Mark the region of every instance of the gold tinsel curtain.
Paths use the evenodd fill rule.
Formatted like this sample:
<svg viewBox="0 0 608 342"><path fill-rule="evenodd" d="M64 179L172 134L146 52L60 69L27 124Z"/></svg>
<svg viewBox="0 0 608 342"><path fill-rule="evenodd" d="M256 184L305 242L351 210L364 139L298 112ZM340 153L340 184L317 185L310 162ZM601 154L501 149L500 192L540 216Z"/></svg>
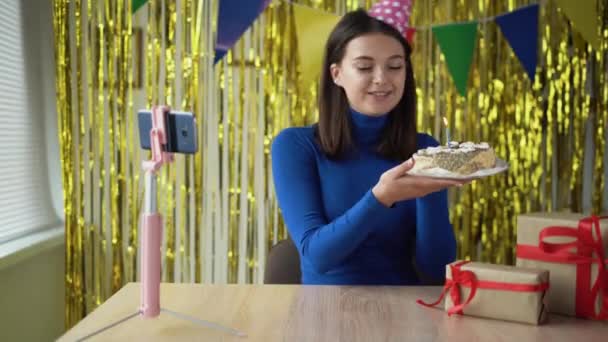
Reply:
<svg viewBox="0 0 608 342"><path fill-rule="evenodd" d="M130 0L54 0L57 102L63 176L66 236L66 326L72 326L127 282L138 280L138 217L143 196L140 163L148 154L140 152L135 112L161 102L198 115L200 152L193 157L177 156L176 162L161 173L159 188L159 208L165 219L163 246L163 282L261 283L267 249L286 234L275 199L270 171L269 149L273 136L285 126L310 124L316 120L315 89L303 89L298 84L295 29L292 8L288 1L275 0L223 60L214 67L212 58L218 0L153 0L132 16ZM488 141L511 165L509 172L451 192L451 215L458 238L460 257L502 263L512 263L516 214L536 210L601 211L602 202L608 91L606 79L606 5L599 2L603 36L601 52L590 50L551 1L542 3L540 19L539 61L535 84L531 83L494 22L481 23L466 100L458 95L430 29L418 30L413 48L419 100L418 128L441 138L440 117L447 115L456 140ZM530 1L451 0L417 1L413 10L413 24L417 26L490 17L534 2ZM374 3L370 0L305 0L292 2L338 14ZM584 186L591 197L590 208L584 208ZM586 137L592 141L591 153L585 153Z"/></svg>

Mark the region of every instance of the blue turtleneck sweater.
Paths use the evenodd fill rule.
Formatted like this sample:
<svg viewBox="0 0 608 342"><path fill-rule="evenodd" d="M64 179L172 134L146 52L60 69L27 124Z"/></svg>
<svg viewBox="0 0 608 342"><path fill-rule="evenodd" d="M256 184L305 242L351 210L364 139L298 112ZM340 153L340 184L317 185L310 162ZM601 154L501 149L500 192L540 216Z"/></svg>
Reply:
<svg viewBox="0 0 608 342"><path fill-rule="evenodd" d="M335 161L327 158L314 140L314 127L297 127L284 129L274 140L272 146L272 169L278 202L288 230L299 252L301 261L302 283L307 284L382 285L407 285L420 284L414 265L414 261L419 272L431 278L440 280L444 278L446 265L455 259L456 243L449 219L446 190L420 198L398 202L392 208L387 208L376 199L371 190L385 171L399 164L400 162L386 159L374 151L387 120L387 116L371 117L352 111L351 120L358 153L347 159ZM425 134L417 134L418 149L438 145L436 140Z"/></svg>

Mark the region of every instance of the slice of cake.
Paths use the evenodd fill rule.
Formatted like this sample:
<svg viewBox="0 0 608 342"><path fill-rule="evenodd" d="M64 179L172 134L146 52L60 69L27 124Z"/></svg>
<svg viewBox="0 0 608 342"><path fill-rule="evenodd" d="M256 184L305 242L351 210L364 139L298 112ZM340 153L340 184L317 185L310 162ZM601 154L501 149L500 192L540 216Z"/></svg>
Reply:
<svg viewBox="0 0 608 342"><path fill-rule="evenodd" d="M434 168L439 168L462 175L467 175L483 169L487 169L495 167L496 163L496 156L494 151L488 144L484 142L477 144L470 142L459 143L457 142L451 142L446 146L442 146L430 147L417 151L414 155L415 164L413 170L414 172Z"/></svg>

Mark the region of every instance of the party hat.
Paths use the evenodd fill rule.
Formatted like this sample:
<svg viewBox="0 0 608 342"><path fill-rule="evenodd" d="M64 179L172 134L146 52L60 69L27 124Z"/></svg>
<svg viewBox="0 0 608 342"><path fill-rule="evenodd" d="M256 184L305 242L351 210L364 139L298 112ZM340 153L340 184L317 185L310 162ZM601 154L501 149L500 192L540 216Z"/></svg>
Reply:
<svg viewBox="0 0 608 342"><path fill-rule="evenodd" d="M392 26L397 30L409 41L411 41L414 30L409 24L413 2L413 0L380 0L372 6L368 12L369 15Z"/></svg>

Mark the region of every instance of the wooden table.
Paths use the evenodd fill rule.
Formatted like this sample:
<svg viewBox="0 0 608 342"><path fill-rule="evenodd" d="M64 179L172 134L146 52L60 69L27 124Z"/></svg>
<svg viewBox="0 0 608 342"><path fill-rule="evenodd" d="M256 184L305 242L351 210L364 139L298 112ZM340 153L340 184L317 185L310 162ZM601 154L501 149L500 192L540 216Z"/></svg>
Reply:
<svg viewBox="0 0 608 342"><path fill-rule="evenodd" d="M315 341L517 341L566 341L575 342L608 341L608 323L583 320L553 315L549 324L542 326L536 326L463 316L448 317L443 310L425 308L415 303L416 299L434 300L440 292L440 287L376 287L342 286L252 285L161 284L161 307L244 331L248 337L239 337L200 326L164 313L153 319L143 319L140 315L86 341ZM107 301L64 335L59 341L74 341L112 322L135 312L139 305L139 283L129 283Z"/></svg>

